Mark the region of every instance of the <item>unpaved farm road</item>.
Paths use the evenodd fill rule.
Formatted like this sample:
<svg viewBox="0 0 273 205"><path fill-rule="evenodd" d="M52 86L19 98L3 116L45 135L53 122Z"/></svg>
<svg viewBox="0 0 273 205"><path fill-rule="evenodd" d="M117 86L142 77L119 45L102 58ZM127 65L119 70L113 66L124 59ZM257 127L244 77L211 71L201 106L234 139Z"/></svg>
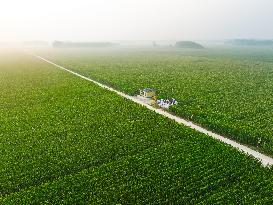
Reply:
<svg viewBox="0 0 273 205"><path fill-rule="evenodd" d="M127 95L128 94L123 93L105 85L98 82L82 75L68 69L62 66L58 65L51 61L38 55L32 54L31 55L39 59L57 67L81 78L94 83L99 86L108 90L114 92L119 95L134 102L146 107L147 108L170 119L174 120L180 124L182 124L191 128L207 135L223 142L230 145L247 154L251 155L257 159L260 160L263 166L269 166L273 165L273 158L270 157L256 151L246 146L240 144L223 136L217 134L210 131L182 118L173 115L166 111L152 107L152 106L145 103L135 97Z"/></svg>

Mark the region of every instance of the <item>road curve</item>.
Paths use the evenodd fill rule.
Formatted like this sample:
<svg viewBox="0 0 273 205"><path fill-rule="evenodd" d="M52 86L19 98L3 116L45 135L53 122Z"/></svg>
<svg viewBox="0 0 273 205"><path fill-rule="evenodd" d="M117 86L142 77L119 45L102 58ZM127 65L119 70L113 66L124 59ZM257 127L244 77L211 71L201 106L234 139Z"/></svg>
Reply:
<svg viewBox="0 0 273 205"><path fill-rule="evenodd" d="M182 124L216 139L219 140L236 148L242 152L250 155L261 161L262 165L265 166L269 166L273 165L273 158L270 157L256 151L246 146L240 144L223 136L219 135L208 130L182 118L176 116L168 112L161 109L158 109L151 106L132 96L130 96L98 82L66 68L55 63L47 59L35 54L30 54L33 56L41 60L57 67L81 78L96 84L97 85L110 91L114 92L119 95L134 102L146 107L147 108L155 112L175 121L180 124Z"/></svg>

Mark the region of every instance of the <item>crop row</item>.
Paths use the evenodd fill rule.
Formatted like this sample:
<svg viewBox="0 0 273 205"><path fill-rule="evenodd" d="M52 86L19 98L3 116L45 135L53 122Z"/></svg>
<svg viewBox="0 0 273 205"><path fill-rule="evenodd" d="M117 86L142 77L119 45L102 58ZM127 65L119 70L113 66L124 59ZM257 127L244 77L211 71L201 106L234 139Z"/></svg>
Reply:
<svg viewBox="0 0 273 205"><path fill-rule="evenodd" d="M49 180L53 180L61 176L79 171L86 168L100 165L123 156L135 154L153 146L193 135L195 134L188 130L180 130L177 125L145 109L114 94L68 74L53 67L32 59L27 59L19 56L20 63L12 63L13 58L4 65L8 71L1 71L5 77L1 79L1 112L0 143L1 148L0 181L0 191L2 195L11 193L30 186L40 184Z"/></svg>
<svg viewBox="0 0 273 205"><path fill-rule="evenodd" d="M170 110L178 115L193 121L215 131L238 141L255 147L273 156L273 132L272 128L273 118L272 114L273 106L273 71L271 62L262 62L263 58L264 52L260 51L260 58L257 52L256 57L253 61L247 51L239 57L235 59L230 57L230 55L220 50L215 54L217 50L212 52L208 51L203 54L191 52L189 57L186 53L144 51L119 52L92 52L87 50L79 52L67 51L68 50L54 51L52 50L43 54L74 70L129 94L133 95L137 93L140 88L150 87L157 90L160 98L174 98L178 100L179 104Z"/></svg>
<svg viewBox="0 0 273 205"><path fill-rule="evenodd" d="M196 142L182 139L172 143L166 143L156 148L151 148L133 156L123 157L118 160L107 163L97 168L86 169L78 173L65 176L54 181L9 195L2 200L2 204L224 204L271 204L273 200L272 196L273 180L272 170L263 170L255 161L251 161L248 157L244 157L238 152L212 140L202 139Z"/></svg>
<svg viewBox="0 0 273 205"><path fill-rule="evenodd" d="M183 202L193 203L210 201L223 202L230 198L231 202L267 202L271 200L270 196L272 189L272 170L264 167L257 161L224 144L176 123L97 86L64 72L33 58L19 55L1 57L0 64L1 82L0 87L1 99L0 116L0 148L1 152L0 175L0 204L54 203L102 203L113 202L127 203L131 202L148 203L156 202L160 203Z"/></svg>

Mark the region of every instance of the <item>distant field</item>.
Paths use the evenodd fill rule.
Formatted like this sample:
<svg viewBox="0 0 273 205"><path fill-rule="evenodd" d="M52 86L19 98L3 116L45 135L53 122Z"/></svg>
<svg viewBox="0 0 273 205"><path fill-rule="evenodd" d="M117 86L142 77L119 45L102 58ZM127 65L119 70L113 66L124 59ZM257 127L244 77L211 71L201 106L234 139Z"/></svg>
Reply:
<svg viewBox="0 0 273 205"><path fill-rule="evenodd" d="M273 107L273 48L254 48L250 47L246 48L234 47L228 47L217 47L197 51L191 50L157 49L115 50L108 50L53 49L46 52L40 52L45 56L76 71L127 93L133 95L141 88L149 87L154 88L158 91L160 98L173 97L179 101L179 105L171 110L173 112L178 115L191 120L221 134L225 135L238 141L255 147L261 151L273 155L273 117L272 113Z"/></svg>
<svg viewBox="0 0 273 205"><path fill-rule="evenodd" d="M272 203L273 175L272 168L263 168L259 162L220 142L176 123L123 98L63 71L27 55L15 53L6 54L2 53L0 59L0 159L0 204L78 204L82 203L97 204L122 204L137 203L142 204L157 203L161 204L234 203L240 204L267 203Z"/></svg>

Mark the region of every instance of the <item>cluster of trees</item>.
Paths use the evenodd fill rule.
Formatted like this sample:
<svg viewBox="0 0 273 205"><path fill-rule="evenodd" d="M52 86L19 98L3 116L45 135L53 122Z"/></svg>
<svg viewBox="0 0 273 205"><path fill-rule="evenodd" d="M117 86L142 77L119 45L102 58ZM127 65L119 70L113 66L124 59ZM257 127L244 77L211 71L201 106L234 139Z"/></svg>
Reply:
<svg viewBox="0 0 273 205"><path fill-rule="evenodd" d="M119 44L108 42L77 42L61 41L54 41L52 44L53 47L66 47L64 48L71 47L76 47L74 48L81 47L87 47L85 48L94 47L109 47L116 46Z"/></svg>
<svg viewBox="0 0 273 205"><path fill-rule="evenodd" d="M174 45L172 44L166 44L166 42L165 42L161 45L160 46L157 42L153 41L153 43L152 41L153 47L171 47L175 46L176 48L180 48L195 49L203 49L204 47L202 45L192 41L177 41Z"/></svg>
<svg viewBox="0 0 273 205"><path fill-rule="evenodd" d="M204 47L202 45L192 41L178 41L177 43L176 41L175 47L182 48L190 48L199 49L203 49Z"/></svg>
<svg viewBox="0 0 273 205"><path fill-rule="evenodd" d="M263 40L247 39L236 39L232 40L226 42L229 44L243 46L273 46L273 40Z"/></svg>

